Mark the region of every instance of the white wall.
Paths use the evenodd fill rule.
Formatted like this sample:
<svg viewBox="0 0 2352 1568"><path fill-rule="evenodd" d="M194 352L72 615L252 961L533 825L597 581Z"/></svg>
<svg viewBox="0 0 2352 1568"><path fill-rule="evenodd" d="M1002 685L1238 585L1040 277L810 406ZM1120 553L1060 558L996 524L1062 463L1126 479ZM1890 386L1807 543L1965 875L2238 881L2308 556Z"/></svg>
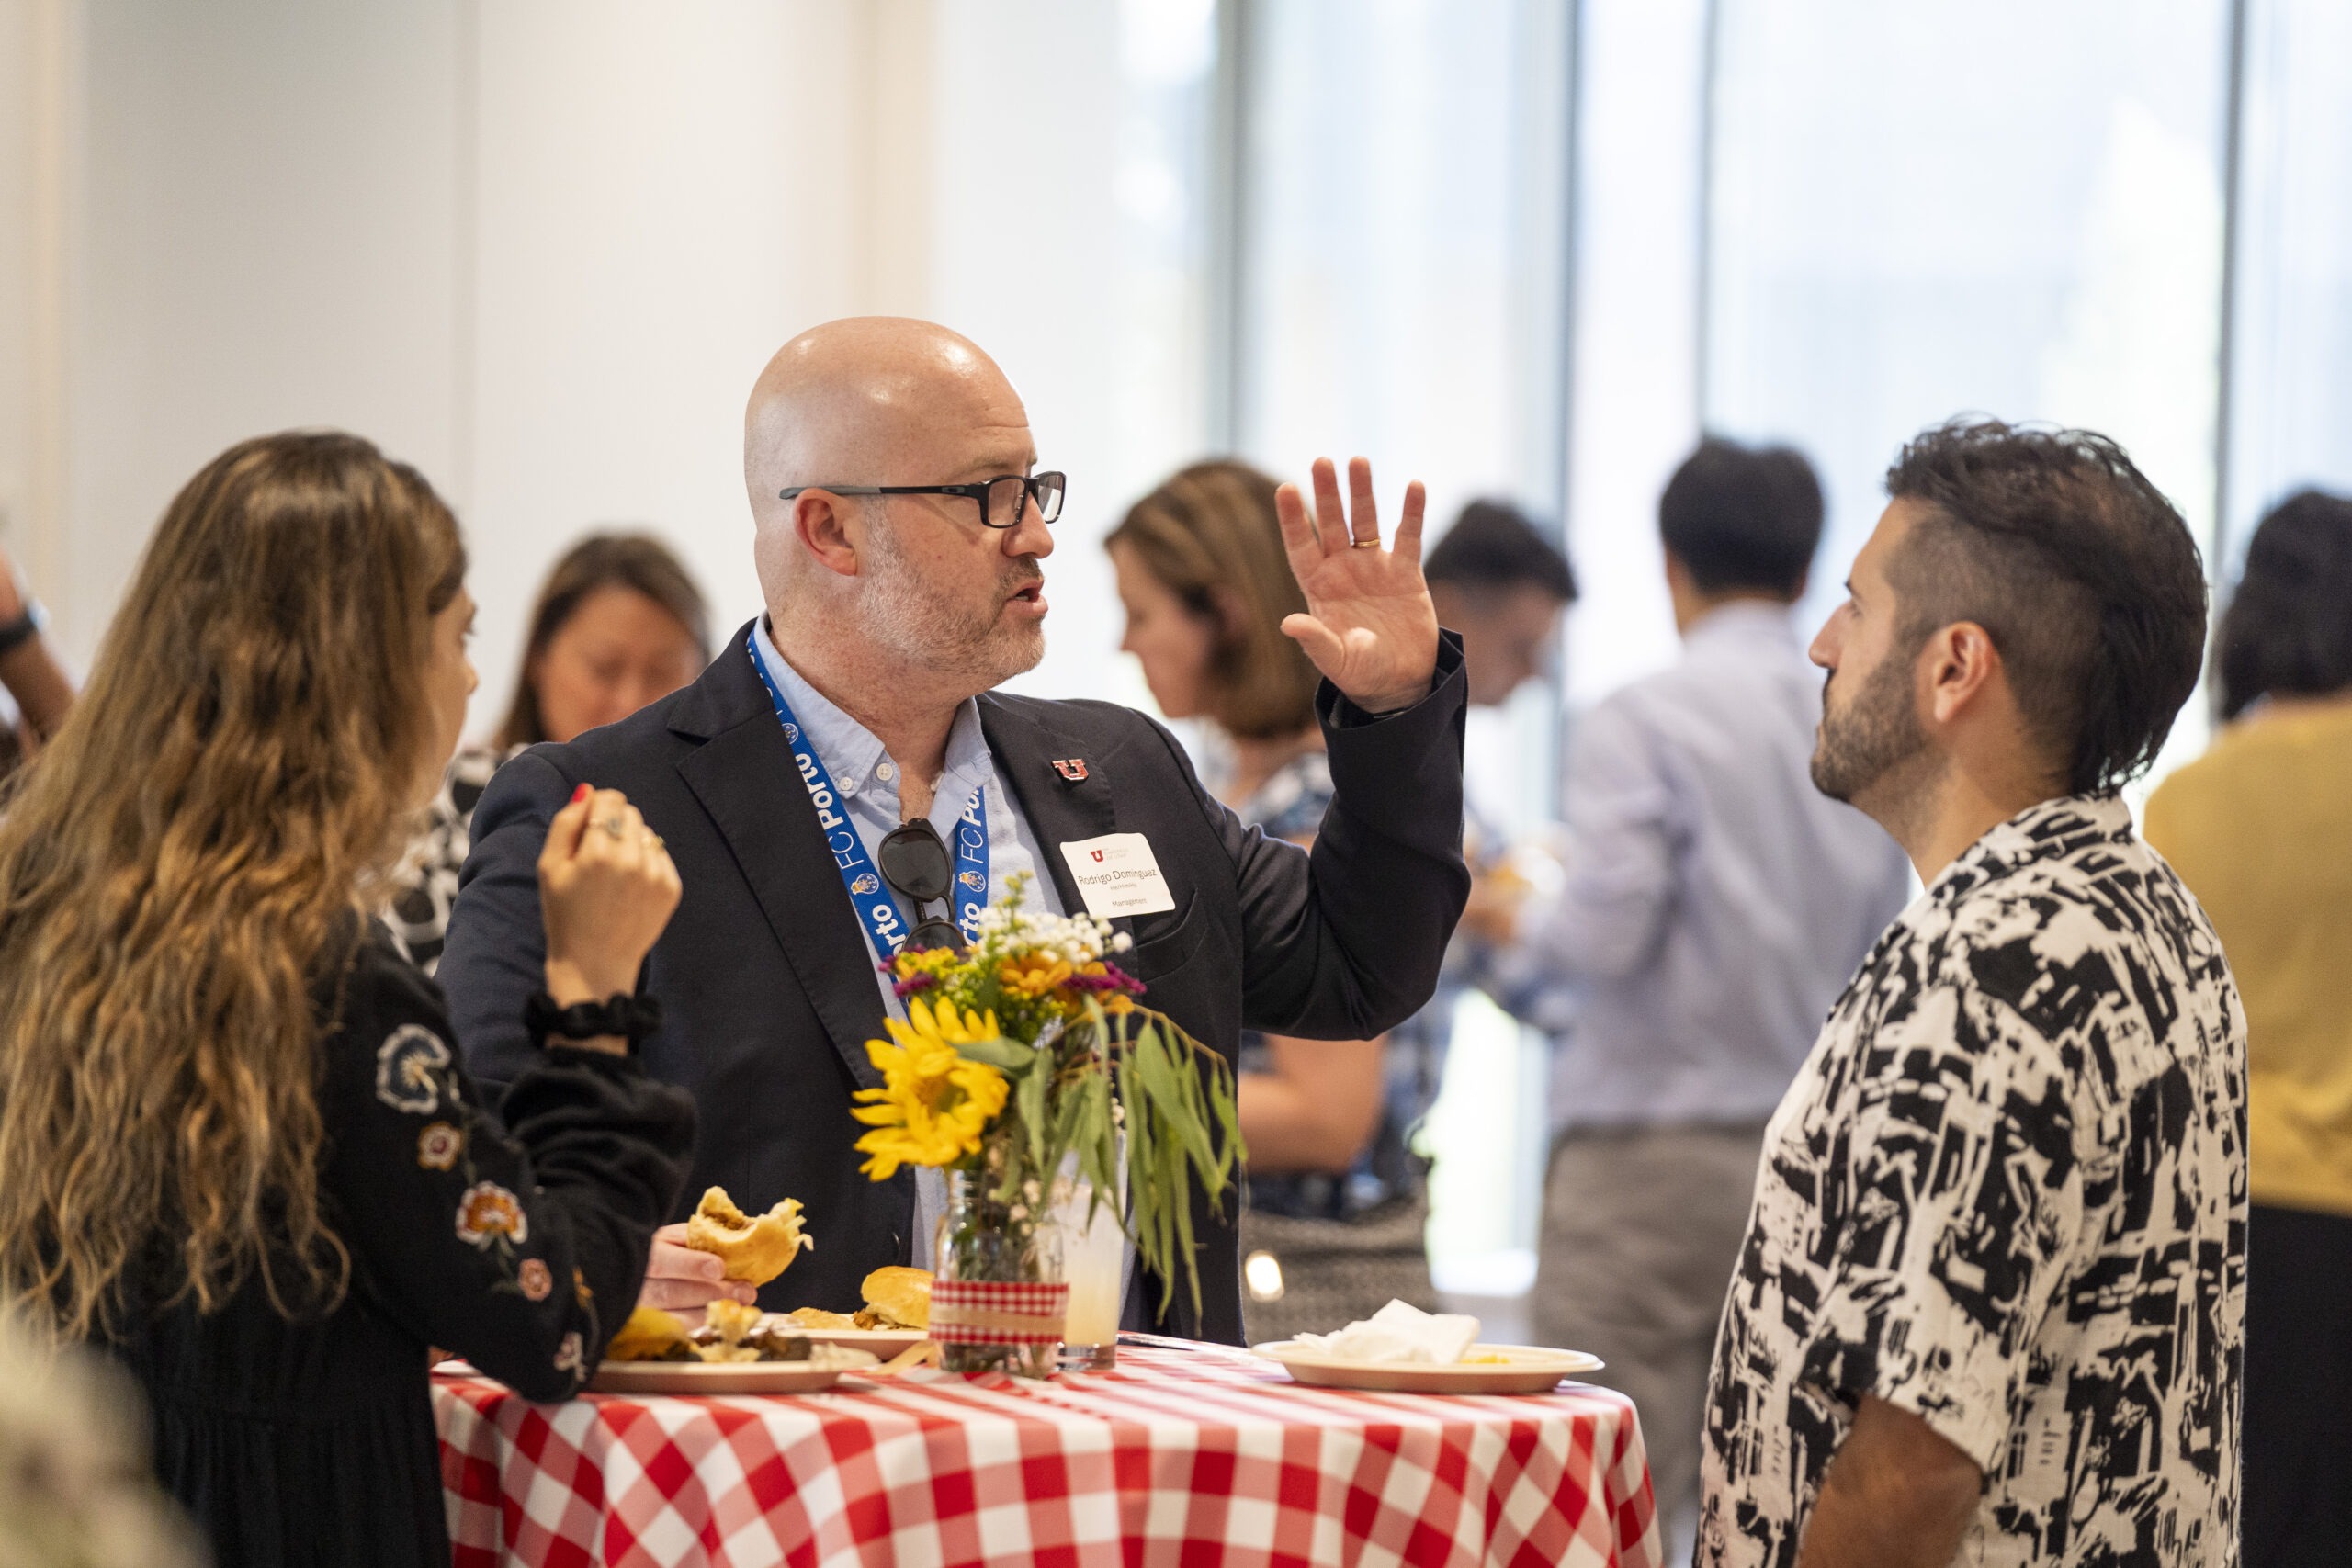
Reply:
<svg viewBox="0 0 2352 1568"><path fill-rule="evenodd" d="M484 687L476 707L478 724L503 709L529 602L552 554L586 527L613 522L646 525L675 545L712 600L715 630L722 635L758 610L740 455L742 400L776 346L810 323L870 307L859 163L867 128L860 89L836 64L863 57L854 6L773 5L758 0L656 8L625 0L504 0L481 6L474 42L475 152L469 192L470 324L458 378L468 435L455 481L467 497Z"/></svg>
<svg viewBox="0 0 2352 1568"><path fill-rule="evenodd" d="M109 0L74 8L77 109L68 168L64 540L62 576L39 584L74 651L90 651L163 504L196 468L235 439L291 425L334 424L362 432L444 480L459 443L451 404L459 289L457 213L449 197L458 152L457 11L452 3L332 6L218 0L198 8L161 0Z"/></svg>
<svg viewBox="0 0 2352 1568"><path fill-rule="evenodd" d="M51 259L56 237L56 218L44 196L42 174L54 171L55 159L41 145L44 129L57 118L49 94L59 73L44 36L46 19L32 0L0 0L0 546L22 559L40 555L52 565L54 496L36 457L49 447L37 430L55 411L54 355L40 341L56 324Z"/></svg>
<svg viewBox="0 0 2352 1568"><path fill-rule="evenodd" d="M594 525L639 524L669 538L705 585L722 629L756 609L739 456L741 400L763 360L789 335L832 316L872 310L937 316L977 335L1028 394L1045 454L1074 476L1046 688L1101 694L1126 691L1096 536L1162 465L1193 456L1196 428L1129 452L1118 433L1123 272L1117 236L1095 230L1120 170L1122 11L1077 0L1026 0L1016 18L967 0L701 0L688 7L625 0L0 0L0 542L22 558L71 652L88 658L164 503L198 466L235 439L299 423L348 426L421 467L461 512L481 606L475 728L492 722L508 696L528 599L554 555Z"/></svg>

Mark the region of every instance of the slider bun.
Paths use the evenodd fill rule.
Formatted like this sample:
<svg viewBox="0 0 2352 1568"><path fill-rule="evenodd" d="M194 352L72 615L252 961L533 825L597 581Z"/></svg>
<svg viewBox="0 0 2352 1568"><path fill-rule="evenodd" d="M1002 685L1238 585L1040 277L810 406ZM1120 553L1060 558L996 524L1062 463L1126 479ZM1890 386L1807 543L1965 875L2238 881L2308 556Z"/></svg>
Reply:
<svg viewBox="0 0 2352 1568"><path fill-rule="evenodd" d="M784 1321L798 1330L842 1331L855 1329L858 1325L853 1315L812 1307L802 1307L783 1314Z"/></svg>
<svg viewBox="0 0 2352 1568"><path fill-rule="evenodd" d="M722 1187L709 1187L686 1225L686 1246L718 1256L725 1262L724 1278L762 1287L781 1274L805 1247L813 1247L813 1241L803 1234L799 1201L786 1198L768 1213L753 1217L742 1214Z"/></svg>
<svg viewBox="0 0 2352 1568"><path fill-rule="evenodd" d="M910 1328L927 1329L933 1277L930 1271L900 1266L888 1266L871 1272L862 1283L865 1301L876 1314Z"/></svg>

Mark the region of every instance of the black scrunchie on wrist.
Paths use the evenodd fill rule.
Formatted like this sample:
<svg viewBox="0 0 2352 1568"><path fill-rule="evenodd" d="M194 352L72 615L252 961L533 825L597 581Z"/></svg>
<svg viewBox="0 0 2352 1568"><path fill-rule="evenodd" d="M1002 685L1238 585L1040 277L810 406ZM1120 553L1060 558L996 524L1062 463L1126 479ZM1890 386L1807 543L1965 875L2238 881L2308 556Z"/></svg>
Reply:
<svg viewBox="0 0 2352 1568"><path fill-rule="evenodd" d="M658 998L620 993L600 1002L582 1002L560 1008L550 994L542 988L528 997L524 1019L534 1045L543 1047L551 1036L576 1041L608 1036L625 1036L632 1051L661 1027L662 1010Z"/></svg>

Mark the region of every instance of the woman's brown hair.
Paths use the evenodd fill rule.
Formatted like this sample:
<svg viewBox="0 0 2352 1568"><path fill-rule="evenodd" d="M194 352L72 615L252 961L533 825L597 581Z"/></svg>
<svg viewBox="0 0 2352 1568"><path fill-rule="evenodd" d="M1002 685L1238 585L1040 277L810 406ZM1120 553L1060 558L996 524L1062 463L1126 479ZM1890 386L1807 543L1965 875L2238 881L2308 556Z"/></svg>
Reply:
<svg viewBox="0 0 2352 1568"><path fill-rule="evenodd" d="M1215 459L1185 468L1136 503L1104 543L1127 545L1152 576L1216 628L1208 676L1208 716L1231 735L1245 739L1285 739L1313 726L1317 675L1303 650L1279 628L1284 616L1308 608L1288 563L1276 507L1277 482L1246 463Z"/></svg>
<svg viewBox="0 0 2352 1568"><path fill-rule="evenodd" d="M164 1297L212 1311L257 1273L277 1310L290 1314L336 1299L347 1280L348 1259L320 1208L315 1054L368 885L399 853L432 732L426 684L434 616L459 592L465 558L455 519L423 478L354 435L290 432L238 444L206 466L171 502L141 559L80 699L54 740L17 779L0 820L0 1308L71 1338L107 1330L129 1310L128 1281L162 1258Z"/></svg>
<svg viewBox="0 0 2352 1568"><path fill-rule="evenodd" d="M680 560L662 543L650 536L598 534L584 537L557 560L532 610L523 660L510 706L493 739L501 750L549 739L532 677L533 667L553 638L592 593L605 587L619 587L639 593L661 606L688 632L704 661L710 656L707 608L702 595Z"/></svg>

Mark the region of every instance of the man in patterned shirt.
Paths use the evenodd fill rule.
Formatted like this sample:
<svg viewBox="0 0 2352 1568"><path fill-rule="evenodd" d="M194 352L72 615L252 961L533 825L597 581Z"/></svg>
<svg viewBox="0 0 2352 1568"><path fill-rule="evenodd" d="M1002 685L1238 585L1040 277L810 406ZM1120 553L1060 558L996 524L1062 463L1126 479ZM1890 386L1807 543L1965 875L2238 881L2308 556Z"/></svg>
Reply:
<svg viewBox="0 0 2352 1568"><path fill-rule="evenodd" d="M2234 1562L2246 1185L2244 1015L2212 928L2166 865L2138 839L2116 788L2152 761L2199 673L2206 604L2200 561L2182 519L2109 440L2087 433L2021 430L1985 421L1930 430L1905 450L1887 477L1892 498L1812 656L1829 672L1813 774L1819 788L1870 813L1905 848L1927 887L1866 958L1770 1127L1751 1217L1717 1345L1709 1401L1699 1562L1710 1564L2196 1564Z"/></svg>

